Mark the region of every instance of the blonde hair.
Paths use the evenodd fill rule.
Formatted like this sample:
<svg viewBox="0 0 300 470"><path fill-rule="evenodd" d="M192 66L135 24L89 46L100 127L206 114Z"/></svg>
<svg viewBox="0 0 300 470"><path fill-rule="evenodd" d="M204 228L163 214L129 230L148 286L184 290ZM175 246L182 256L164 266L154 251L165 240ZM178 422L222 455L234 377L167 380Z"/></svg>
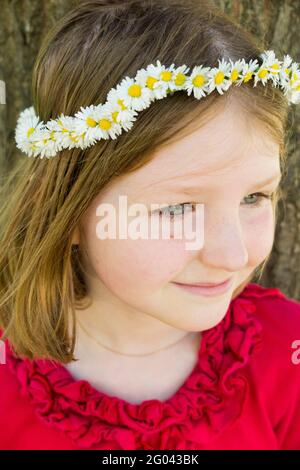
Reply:
<svg viewBox="0 0 300 470"><path fill-rule="evenodd" d="M61 151L59 156L51 159L28 158L21 155L1 194L2 212L0 222L0 326L4 331L3 339L8 338L16 354L30 358L47 358L66 363L72 361L76 337L75 309L83 308L87 293L81 247L72 244L72 236L82 216L92 201L106 185L119 175L134 171L151 159L154 150L187 132L190 122L200 126L213 116L220 105L231 96L247 109L248 116L260 122L280 145L281 170L284 170L288 105L282 91L271 86L251 86L246 83L227 92L222 96L215 92L200 101L179 91L165 99L156 101L147 109L140 113L133 129L114 140L103 140L84 151L78 148ZM45 122L61 113L72 116L83 106L104 103L109 90L127 76L134 77L137 70L159 59L164 64L185 64L190 67L201 64L215 67L219 58L236 60L256 58L266 48L232 19L218 9L208 0L121 0L96 0L82 3L58 21L44 39L34 65L32 81L32 100L37 114ZM235 297L257 273L257 269L235 292ZM280 195L273 201L275 214ZM259 269L264 269L265 261Z"/></svg>

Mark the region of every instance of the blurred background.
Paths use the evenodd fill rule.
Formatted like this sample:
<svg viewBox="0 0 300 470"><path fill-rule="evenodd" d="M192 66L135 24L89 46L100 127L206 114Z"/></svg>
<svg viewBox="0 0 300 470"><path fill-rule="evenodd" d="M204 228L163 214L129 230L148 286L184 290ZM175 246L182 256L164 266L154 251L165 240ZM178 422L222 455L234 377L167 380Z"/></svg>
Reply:
<svg viewBox="0 0 300 470"><path fill-rule="evenodd" d="M35 58L44 35L58 19L82 0L0 0L0 176L2 181L5 173L11 170L18 158L27 158L15 148L14 131L19 112L31 105L31 74ZM269 287L278 287L288 296L300 300L300 153L299 142L300 120L300 106L291 105L290 136L288 143L288 171L282 182L285 194L284 202L280 202L278 220L273 251L259 284ZM215 4L232 16L251 32L263 40L269 49L273 49L280 60L287 52L296 62L300 63L300 0L214 0Z"/></svg>

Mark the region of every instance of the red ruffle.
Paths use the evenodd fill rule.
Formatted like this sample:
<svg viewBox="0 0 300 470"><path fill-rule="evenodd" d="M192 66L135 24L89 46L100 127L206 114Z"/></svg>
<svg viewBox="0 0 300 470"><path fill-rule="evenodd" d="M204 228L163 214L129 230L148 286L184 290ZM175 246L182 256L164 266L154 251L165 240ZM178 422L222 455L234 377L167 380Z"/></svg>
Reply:
<svg viewBox="0 0 300 470"><path fill-rule="evenodd" d="M49 360L40 359L32 361L14 356L8 345L7 350L7 362L20 381L22 394L28 396L41 419L65 432L76 444L79 448L90 449L164 449L192 449L199 448L199 443L205 444L241 415L248 388L247 378L241 370L247 363L251 355L261 347L261 325L254 314L256 310L255 298L267 296L284 296L281 291L275 288L266 288L250 282L236 298L232 300L223 320L214 327L203 332L196 366L183 384L172 397L165 401L154 399L146 400L139 404L132 404L120 398L103 393L95 389L86 380L74 380L68 370L62 365Z"/></svg>

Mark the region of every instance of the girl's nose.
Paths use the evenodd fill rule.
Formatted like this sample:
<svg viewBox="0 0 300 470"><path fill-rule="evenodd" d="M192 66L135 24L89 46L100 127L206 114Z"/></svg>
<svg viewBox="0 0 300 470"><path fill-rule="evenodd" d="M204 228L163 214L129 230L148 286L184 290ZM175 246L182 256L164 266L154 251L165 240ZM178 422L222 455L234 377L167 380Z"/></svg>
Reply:
<svg viewBox="0 0 300 470"><path fill-rule="evenodd" d="M203 264L224 270L230 272L236 272L244 268L248 262L248 252L246 247L243 233L238 214L222 211L220 215L215 215L204 216L204 244L201 250L199 250L199 255Z"/></svg>

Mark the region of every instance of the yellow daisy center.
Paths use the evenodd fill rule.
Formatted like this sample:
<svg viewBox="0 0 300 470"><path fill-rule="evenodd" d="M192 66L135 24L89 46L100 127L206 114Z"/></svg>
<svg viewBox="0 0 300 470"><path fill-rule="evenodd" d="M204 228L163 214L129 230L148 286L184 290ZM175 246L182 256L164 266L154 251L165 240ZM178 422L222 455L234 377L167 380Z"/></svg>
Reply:
<svg viewBox="0 0 300 470"><path fill-rule="evenodd" d="M219 85L223 82L225 74L224 76L224 73L221 71L220 71L216 74L215 78L215 82L218 86Z"/></svg>
<svg viewBox="0 0 300 470"><path fill-rule="evenodd" d="M265 78L268 73L268 70L266 69L261 69L258 73L259 78L263 78L261 79Z"/></svg>
<svg viewBox="0 0 300 470"><path fill-rule="evenodd" d="M112 113L112 117L115 123L116 122L117 124L117 117L119 113L120 112L116 111Z"/></svg>
<svg viewBox="0 0 300 470"><path fill-rule="evenodd" d="M247 82L252 78L253 72L249 71L247 72L246 73L244 78L244 82Z"/></svg>
<svg viewBox="0 0 300 470"><path fill-rule="evenodd" d="M97 123L93 118L89 117L86 120L87 125L90 127L94 127L98 124Z"/></svg>
<svg viewBox="0 0 300 470"><path fill-rule="evenodd" d="M279 64L277 63L273 63L271 68L275 70L275 71L271 73L276 74L279 72Z"/></svg>
<svg viewBox="0 0 300 470"><path fill-rule="evenodd" d="M178 73L175 79L175 85L179 86L183 85L183 84L186 80L186 76L182 73Z"/></svg>
<svg viewBox="0 0 300 470"><path fill-rule="evenodd" d="M202 87L205 82L205 77L202 75L197 75L193 78L192 82L195 87Z"/></svg>
<svg viewBox="0 0 300 470"><path fill-rule="evenodd" d="M56 141L55 136L55 131L52 131L50 135L50 139L53 139L51 140Z"/></svg>
<svg viewBox="0 0 300 470"><path fill-rule="evenodd" d="M231 73L231 80L234 81L238 78L239 73L237 69L233 69Z"/></svg>
<svg viewBox="0 0 300 470"><path fill-rule="evenodd" d="M31 137L30 136L34 131L35 129L32 127L28 129L27 133L27 137Z"/></svg>
<svg viewBox="0 0 300 470"><path fill-rule="evenodd" d="M77 142L77 137L72 135L72 133L70 133L70 139L75 142Z"/></svg>
<svg viewBox="0 0 300 470"><path fill-rule="evenodd" d="M162 71L160 75L161 79L161 80L166 81L170 81L172 77L172 72L168 71Z"/></svg>
<svg viewBox="0 0 300 470"><path fill-rule="evenodd" d="M122 110L126 109L126 105L125 107L124 102L122 99L118 99L118 101L117 101L120 106L121 106Z"/></svg>
<svg viewBox="0 0 300 470"><path fill-rule="evenodd" d="M111 122L107 119L101 119L99 122L99 127L104 130L106 130L110 129L111 125Z"/></svg>
<svg viewBox="0 0 300 470"><path fill-rule="evenodd" d="M148 76L146 82L146 86L151 89L153 89L154 85L158 80L154 77L150 76Z"/></svg>
<svg viewBox="0 0 300 470"><path fill-rule="evenodd" d="M137 84L133 84L128 88L128 92L129 96L134 97L140 97L141 95L141 86Z"/></svg>

